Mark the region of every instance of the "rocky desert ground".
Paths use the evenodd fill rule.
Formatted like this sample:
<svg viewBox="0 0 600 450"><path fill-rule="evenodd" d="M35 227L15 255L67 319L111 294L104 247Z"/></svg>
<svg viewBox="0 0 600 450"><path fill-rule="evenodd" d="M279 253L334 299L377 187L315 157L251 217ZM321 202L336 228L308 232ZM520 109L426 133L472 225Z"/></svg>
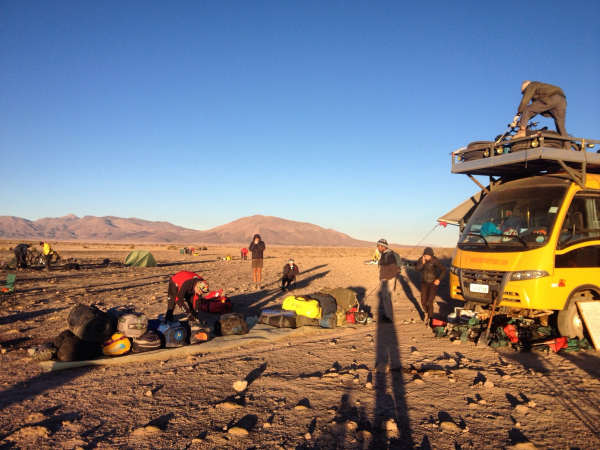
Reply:
<svg viewBox="0 0 600 450"><path fill-rule="evenodd" d="M280 271L289 256L294 256L302 271L296 293L311 293L323 287L354 287L364 305L376 313L377 266L363 264L372 254L372 248L273 247L267 245L263 287L256 291L251 285L250 261L239 261L238 247L210 247L198 256L184 256L173 246L136 244L134 248L151 250L160 266L153 268L99 267L104 258L122 262L133 245L118 244L55 244L63 258L76 258L82 265L81 270L19 270L15 295L2 297L0 313L0 448L327 448L418 448L455 449L509 448L600 449L600 357L596 351L557 354L521 353L435 338L422 324L418 307L418 276L409 270L397 283L394 324L378 322L304 334L260 345L240 346L227 351L130 364L87 367L46 373L27 356L27 348L50 339L65 328L68 311L78 302L99 304L102 308L131 304L151 318L164 312L168 277L179 270L191 270L203 274L213 288L223 288L233 301L235 310L251 315L283 298L277 282ZM440 316L452 306L445 286L441 287L436 307ZM402 256L415 259L423 249L419 248L397 248ZM1 243L0 260L9 260L11 242ZM248 387L239 394L233 388L235 381L247 381ZM450 249L437 249L441 257L449 257ZM216 258L230 254L236 259L225 262Z"/></svg>

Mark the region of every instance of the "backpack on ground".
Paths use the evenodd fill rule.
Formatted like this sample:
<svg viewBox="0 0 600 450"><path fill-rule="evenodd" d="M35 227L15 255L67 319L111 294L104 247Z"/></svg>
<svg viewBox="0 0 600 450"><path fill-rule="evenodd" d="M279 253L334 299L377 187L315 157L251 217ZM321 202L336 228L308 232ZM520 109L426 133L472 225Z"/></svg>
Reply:
<svg viewBox="0 0 600 450"><path fill-rule="evenodd" d="M69 330L77 337L85 341L98 343L102 343L108 339L114 332L116 328L116 324L113 317L94 306L78 304L70 312L67 320Z"/></svg>
<svg viewBox="0 0 600 450"><path fill-rule="evenodd" d="M138 337L132 339L132 353L140 353L160 349L161 347L161 340L160 335L155 331L149 330L142 335Z"/></svg>
<svg viewBox="0 0 600 450"><path fill-rule="evenodd" d="M186 342L187 336L187 330L185 326L178 321L176 322L162 322L158 328L158 331L161 335L164 341L164 346L167 348L174 348L183 346Z"/></svg>
<svg viewBox="0 0 600 450"><path fill-rule="evenodd" d="M223 314L217 323L217 333L223 336L232 335L240 335L247 334L249 331L248 326L243 315L238 313L231 313L227 314Z"/></svg>
<svg viewBox="0 0 600 450"><path fill-rule="evenodd" d="M319 325L323 328L336 328L336 326L340 326L343 324L338 324L337 316L338 314L337 312L333 312L322 316L322 317L319 321Z"/></svg>
<svg viewBox="0 0 600 450"><path fill-rule="evenodd" d="M131 350L131 341L125 336L121 333L117 332L112 335L110 339L109 339L103 343L102 351L104 355L109 356L119 356L123 355L127 353Z"/></svg>
<svg viewBox="0 0 600 450"><path fill-rule="evenodd" d="M119 317L117 327L118 331L127 337L136 338L141 336L147 331L148 327L148 320L146 316L141 313L132 312L124 314Z"/></svg>
<svg viewBox="0 0 600 450"><path fill-rule="evenodd" d="M214 337L214 326L205 320L195 320L188 323L189 327L189 336L190 344L196 344L206 342Z"/></svg>
<svg viewBox="0 0 600 450"><path fill-rule="evenodd" d="M305 316L311 318L321 318L322 312L319 302L316 300L310 300L303 297L289 296L283 300L282 309L287 310L295 311L297 315L301 316Z"/></svg>
<svg viewBox="0 0 600 450"><path fill-rule="evenodd" d="M93 359L101 354L101 346L99 343L83 341L69 330L65 330L56 337L53 342L54 347L57 349L56 356L57 360L65 362Z"/></svg>

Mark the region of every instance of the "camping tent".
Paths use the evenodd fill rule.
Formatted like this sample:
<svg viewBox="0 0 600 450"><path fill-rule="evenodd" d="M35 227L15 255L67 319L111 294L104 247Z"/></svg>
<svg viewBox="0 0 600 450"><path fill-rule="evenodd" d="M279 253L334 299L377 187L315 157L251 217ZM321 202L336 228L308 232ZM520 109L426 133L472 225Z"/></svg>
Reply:
<svg viewBox="0 0 600 450"><path fill-rule="evenodd" d="M126 258L124 264L128 266L143 267L156 267L156 260L150 252L142 250L133 250Z"/></svg>

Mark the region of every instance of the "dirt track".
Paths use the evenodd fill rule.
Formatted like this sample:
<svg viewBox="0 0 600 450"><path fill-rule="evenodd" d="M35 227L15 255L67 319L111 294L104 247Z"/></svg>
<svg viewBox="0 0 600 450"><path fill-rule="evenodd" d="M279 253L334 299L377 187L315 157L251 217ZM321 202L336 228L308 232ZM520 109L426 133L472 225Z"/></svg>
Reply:
<svg viewBox="0 0 600 450"><path fill-rule="evenodd" d="M239 349L228 354L210 354L160 362L44 373L26 357L26 347L43 341L63 330L69 309L75 302L100 303L105 307L131 303L151 317L164 312L167 276L181 269L201 272L215 289L223 287L233 300L236 310L251 314L282 299L275 280L288 256L293 255L303 272L297 293L309 293L323 287L352 286L362 293L364 303L376 312L377 267L363 264L372 249L269 248L265 265L265 288L257 292L250 289L250 262L216 262L217 256L238 255L235 248L210 249L197 257L184 257L165 247L151 248L161 267L136 269L115 267L46 272L34 270L19 272L16 296L5 301L0 315L0 344L4 350L0 375L0 444L7 447L110 448L118 447L189 448L412 448L499 448L529 441L540 448L600 448L600 358L596 352L545 354L495 350L466 343L456 345L445 339L435 339L423 325L415 307L418 279L411 271L398 283L394 325L379 323L333 330L327 334ZM85 262L98 262L106 257L121 261L128 251L123 246L114 248L58 246L64 257L74 256ZM237 398L231 383L246 378L250 387ZM416 250L399 251L403 256L417 258ZM446 309L445 288L437 306ZM399 427L385 430L389 418Z"/></svg>

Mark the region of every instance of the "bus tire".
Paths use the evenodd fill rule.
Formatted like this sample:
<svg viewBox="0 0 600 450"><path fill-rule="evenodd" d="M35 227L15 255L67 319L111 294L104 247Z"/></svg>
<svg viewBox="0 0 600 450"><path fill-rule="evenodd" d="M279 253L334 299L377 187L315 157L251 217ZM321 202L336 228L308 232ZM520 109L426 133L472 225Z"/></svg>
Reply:
<svg viewBox="0 0 600 450"><path fill-rule="evenodd" d="M576 338L583 339L584 335L584 325L578 310L576 302L581 301L599 300L599 294L589 289L582 289L572 293L564 309L558 312L557 321L558 330L561 336L565 336L569 338Z"/></svg>

